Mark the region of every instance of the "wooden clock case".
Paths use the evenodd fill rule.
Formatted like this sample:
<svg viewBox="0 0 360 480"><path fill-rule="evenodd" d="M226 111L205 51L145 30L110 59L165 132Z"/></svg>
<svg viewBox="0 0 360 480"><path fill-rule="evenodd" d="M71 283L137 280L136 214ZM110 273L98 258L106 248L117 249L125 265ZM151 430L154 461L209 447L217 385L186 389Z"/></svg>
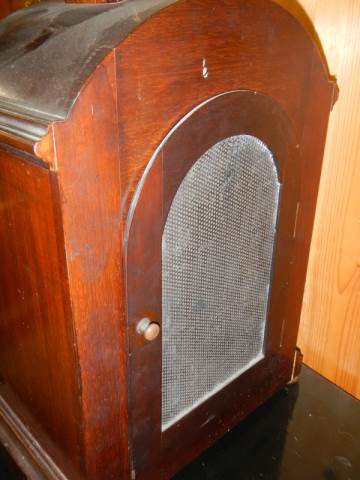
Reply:
<svg viewBox="0 0 360 480"><path fill-rule="evenodd" d="M71 4L51 0L17 12L0 22L0 236L1 240L0 305L0 438L30 479L142 480L167 479L293 378L300 359L296 352L297 333L329 112L337 96L337 84L330 79L320 49L299 21L270 0L126 0L116 4ZM178 186L195 160L216 142L235 134L251 134L266 143L277 158L282 191L264 359L163 432L161 428L161 335L149 343L135 331L140 317L151 316L161 327L161 238L165 217Z"/></svg>

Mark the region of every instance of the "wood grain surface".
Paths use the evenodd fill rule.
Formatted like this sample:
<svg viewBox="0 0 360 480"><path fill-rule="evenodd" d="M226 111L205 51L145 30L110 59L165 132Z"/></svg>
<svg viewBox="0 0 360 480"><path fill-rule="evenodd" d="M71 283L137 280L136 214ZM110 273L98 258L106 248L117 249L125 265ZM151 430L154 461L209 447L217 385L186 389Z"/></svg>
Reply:
<svg viewBox="0 0 360 480"><path fill-rule="evenodd" d="M355 396L360 399L360 192L360 81L360 1L353 0L301 0L301 6L290 0L278 0L280 4L304 18L304 22L312 21L328 61L330 73L336 75L340 91L339 99L330 117L328 134L307 278L298 343L304 354L304 362ZM300 6L307 13L307 20Z"/></svg>
<svg viewBox="0 0 360 480"><path fill-rule="evenodd" d="M73 465L80 468L82 455L79 446L78 426L80 422L80 413L77 403L78 388L76 356L73 348L74 340L71 332L69 304L65 301L67 289L63 264L64 252L61 246L61 226L59 222L59 213L53 195L54 178L52 172L27 159L23 159L10 152L0 150L0 207L1 211L0 230L0 282L1 286L0 293L0 379L17 398L17 403L0 387L1 405L5 400L20 416L22 421L34 431L36 422L48 436L55 438L59 448L71 461ZM27 408L23 415L19 414L18 402Z"/></svg>
<svg viewBox="0 0 360 480"><path fill-rule="evenodd" d="M155 150L169 130L198 104L221 93L237 90L252 90L270 97L286 115L294 130L300 157L302 182L296 227L289 232L296 244L289 282L285 279L282 291L277 290L277 295L282 295L282 315L277 315L284 327L277 337L285 358L293 360L304 283L327 125L328 113L337 89L333 82L329 82L327 73L310 38L290 16L274 6L271 1L245 0L195 0L175 3L147 21L124 40L115 53L118 76L118 107L120 140L122 213L125 223L129 205L134 193L145 167ZM208 406L193 412L197 423L192 422L191 429L198 432L195 439L184 426L189 419L172 427L178 429L170 439L168 430L162 437L162 462L165 479L205 448L240 418L231 416L231 408L236 408L239 416L243 407L248 412L266 398L251 380L250 404L236 397L236 391L247 391L232 383L228 398L232 407L224 407L214 396ZM159 423L153 423L152 433L148 426L156 417L154 412L157 402L151 399L151 385L157 375L155 371L141 377L130 374L131 388L135 395L130 394L130 443L133 454L133 468L137 479L157 479L153 462L158 451L155 429L160 427ZM145 317L153 308L144 308L140 303L141 292L148 291L152 280L139 282L137 277L135 281L124 280L125 292L136 292L138 312L130 308L130 293L126 297L128 325L135 326L136 320ZM132 232L136 261L127 262L138 270L140 260L147 255L151 260L153 249L139 247L141 240L148 240L140 226L137 233ZM140 361L141 352L131 351L132 344L129 338L129 347L131 354L130 369L136 362L136 369L142 374L154 364L154 357ZM257 108L252 127L264 122L268 134L274 127L274 122L266 121ZM153 199L142 204L143 212L142 222L158 223L158 219L145 215L145 208L153 206ZM192 143L182 140L179 145L189 150ZM153 271L149 261L139 272ZM278 378L280 386L284 377L272 374L269 378ZM176 445L183 445L181 455L176 450ZM185 137L193 139L198 129ZM288 169L288 177L294 179L294 172ZM271 395L274 390L268 384L267 391ZM139 402L142 389L145 399ZM216 127L224 123L214 120ZM189 151L182 158L187 158Z"/></svg>

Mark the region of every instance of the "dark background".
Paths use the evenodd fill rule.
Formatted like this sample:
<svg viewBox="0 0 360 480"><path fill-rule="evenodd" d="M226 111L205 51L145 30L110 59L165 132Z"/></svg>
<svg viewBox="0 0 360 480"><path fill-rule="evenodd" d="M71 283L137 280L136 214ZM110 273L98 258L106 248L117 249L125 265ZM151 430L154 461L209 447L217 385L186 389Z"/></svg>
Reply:
<svg viewBox="0 0 360 480"><path fill-rule="evenodd" d="M360 402L355 399L307 367L303 367L299 384L287 387L276 395L176 476L174 480L360 480ZM25 476L19 472L4 448L0 448L0 480L24 480Z"/></svg>

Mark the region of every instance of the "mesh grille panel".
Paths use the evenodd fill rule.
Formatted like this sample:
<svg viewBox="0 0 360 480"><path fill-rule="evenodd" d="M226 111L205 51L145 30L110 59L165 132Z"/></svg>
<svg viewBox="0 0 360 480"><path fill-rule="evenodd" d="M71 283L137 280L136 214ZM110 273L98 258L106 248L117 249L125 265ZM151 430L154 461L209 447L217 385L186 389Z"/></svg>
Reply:
<svg viewBox="0 0 360 480"><path fill-rule="evenodd" d="M222 140L207 151L192 167L181 184L172 203L163 233L163 355L162 378L162 429L166 428L262 358L273 248L280 186L272 154L259 139L247 135L239 135Z"/></svg>

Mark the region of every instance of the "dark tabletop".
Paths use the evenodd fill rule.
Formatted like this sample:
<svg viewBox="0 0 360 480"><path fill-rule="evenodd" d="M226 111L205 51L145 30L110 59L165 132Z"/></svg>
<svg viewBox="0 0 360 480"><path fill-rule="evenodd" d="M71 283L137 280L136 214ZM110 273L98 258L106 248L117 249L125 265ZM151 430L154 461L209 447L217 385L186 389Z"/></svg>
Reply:
<svg viewBox="0 0 360 480"><path fill-rule="evenodd" d="M344 392L307 367L303 367L299 384L284 389L250 416L176 476L172 480L360 480L360 402ZM4 451L0 450L0 480L24 480Z"/></svg>

